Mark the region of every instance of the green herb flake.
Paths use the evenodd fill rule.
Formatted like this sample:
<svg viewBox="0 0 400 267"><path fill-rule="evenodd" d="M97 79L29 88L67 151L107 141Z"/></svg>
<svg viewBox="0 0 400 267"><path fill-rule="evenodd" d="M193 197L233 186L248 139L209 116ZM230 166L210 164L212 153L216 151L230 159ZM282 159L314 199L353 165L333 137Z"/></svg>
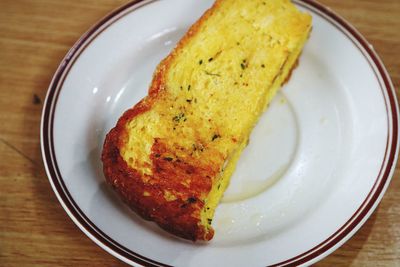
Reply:
<svg viewBox="0 0 400 267"><path fill-rule="evenodd" d="M176 122L180 122L181 120L185 118L185 114L183 113L181 113L179 114L175 116L174 116L172 120Z"/></svg>
<svg viewBox="0 0 400 267"><path fill-rule="evenodd" d="M191 99L187 99L186 101L187 103L191 103L193 101Z"/></svg>
<svg viewBox="0 0 400 267"><path fill-rule="evenodd" d="M214 134L212 138L212 142L213 141L216 139L222 137L218 134Z"/></svg>
<svg viewBox="0 0 400 267"><path fill-rule="evenodd" d="M208 63L209 62L213 61L213 57L212 57L208 59Z"/></svg>
<svg viewBox="0 0 400 267"><path fill-rule="evenodd" d="M211 226L212 220L213 219L206 219L208 220L208 224L210 224Z"/></svg>
<svg viewBox="0 0 400 267"><path fill-rule="evenodd" d="M262 64L261 67L264 68L265 68L265 64Z"/></svg>
<svg viewBox="0 0 400 267"><path fill-rule="evenodd" d="M206 75L214 76L221 77L221 75L216 73L212 73L205 70L206 71L204 71Z"/></svg>
<svg viewBox="0 0 400 267"><path fill-rule="evenodd" d="M188 86L187 90L190 91L191 89L191 85L188 85Z"/></svg>
<svg viewBox="0 0 400 267"><path fill-rule="evenodd" d="M194 203L198 200L194 197L189 197L187 200L187 202L192 203Z"/></svg>
<svg viewBox="0 0 400 267"><path fill-rule="evenodd" d="M245 59L243 59L241 63L241 66L242 70L246 69L248 66L247 60Z"/></svg>
<svg viewBox="0 0 400 267"><path fill-rule="evenodd" d="M163 158L165 161L169 161L169 162L173 161L173 158L169 157L165 157Z"/></svg>
<svg viewBox="0 0 400 267"><path fill-rule="evenodd" d="M202 65L203 61L204 60L200 60L199 63L199 65Z"/></svg>

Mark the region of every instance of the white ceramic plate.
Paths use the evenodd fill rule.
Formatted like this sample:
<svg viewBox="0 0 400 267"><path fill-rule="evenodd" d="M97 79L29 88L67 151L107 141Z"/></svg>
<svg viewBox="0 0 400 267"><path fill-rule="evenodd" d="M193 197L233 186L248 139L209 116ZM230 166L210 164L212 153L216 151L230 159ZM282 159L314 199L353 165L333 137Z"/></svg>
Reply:
<svg viewBox="0 0 400 267"><path fill-rule="evenodd" d="M311 264L327 255L344 243L369 217L381 199L388 185L394 169L398 150L398 109L393 86L385 69L373 49L355 29L328 9L312 1L295 0L297 6L313 15L313 31L291 80L280 92L253 132L250 144L245 150L222 202L218 208L213 223L216 233L214 239L208 243L192 243L174 237L138 217L125 206L104 182L100 155L105 135L114 125L121 114L145 96L155 67L168 53L193 22L212 4L212 0L144 0L130 3L111 13L82 37L69 52L58 69L50 86L43 113L41 130L42 152L48 175L56 195L68 214L84 233L100 246L118 258L132 265L217 266L250 266Z"/></svg>

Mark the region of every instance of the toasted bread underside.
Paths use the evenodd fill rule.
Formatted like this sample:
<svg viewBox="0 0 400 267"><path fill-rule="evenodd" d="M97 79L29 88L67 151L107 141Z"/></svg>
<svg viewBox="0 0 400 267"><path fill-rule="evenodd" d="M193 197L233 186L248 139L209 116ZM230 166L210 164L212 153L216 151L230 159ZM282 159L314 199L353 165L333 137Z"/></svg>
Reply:
<svg viewBox="0 0 400 267"><path fill-rule="evenodd" d="M106 137L102 157L105 177L130 207L145 219L154 221L169 232L186 239L195 240L210 240L215 232L211 226L215 209L225 190L241 153L248 141L249 135L257 120L288 75L296 61L308 36L311 26L311 17L297 10L291 2L286 0L218 0L189 30L173 51L157 67L148 95L131 109L126 111Z"/></svg>

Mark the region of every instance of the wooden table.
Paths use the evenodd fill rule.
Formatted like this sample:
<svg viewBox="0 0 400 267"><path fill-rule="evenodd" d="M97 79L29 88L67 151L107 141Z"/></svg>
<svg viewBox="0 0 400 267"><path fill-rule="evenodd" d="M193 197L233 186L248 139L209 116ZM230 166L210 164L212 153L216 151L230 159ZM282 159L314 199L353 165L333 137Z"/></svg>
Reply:
<svg viewBox="0 0 400 267"><path fill-rule="evenodd" d="M126 266L124 264L101 249L91 241L73 224L56 199L45 174L40 152L39 127L41 112L48 85L59 63L68 50L80 36L94 23L110 11L127 1L121 0L0 0L0 266ZM322 261L316 266L400 266L400 169L398 165L392 182L382 202L377 210L357 234L342 247ZM400 87L400 0L321 0L356 26L374 46L386 65L396 87Z"/></svg>

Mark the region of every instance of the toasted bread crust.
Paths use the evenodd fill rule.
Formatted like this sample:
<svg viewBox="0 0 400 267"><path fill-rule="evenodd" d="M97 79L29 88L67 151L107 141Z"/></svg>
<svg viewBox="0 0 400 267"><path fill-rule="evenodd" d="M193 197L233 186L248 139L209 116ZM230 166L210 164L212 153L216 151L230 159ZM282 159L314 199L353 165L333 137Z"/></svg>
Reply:
<svg viewBox="0 0 400 267"><path fill-rule="evenodd" d="M207 20L225 0L217 0L213 6L191 27L175 48L158 66L154 74L147 96L132 108L126 111L106 137L102 153L103 169L107 182L114 188L129 207L145 219L153 221L167 231L177 236L191 240L209 240L214 236L214 231L211 226L212 215L204 216L204 211L213 211L207 198L216 189L220 190L220 184L216 183L224 170L231 154L217 148L214 139L222 140L224 137L234 149L246 141L241 135L220 135L219 126L210 125L211 118L204 124L192 124L191 128L200 128L205 125L214 127L204 138L196 131L192 131L187 144L172 141L167 139L183 139L182 135L177 137L175 133L166 135L155 135L143 142L143 133L148 124L145 116L155 110L160 113L164 113L164 106L157 111L158 103L168 99L171 83L171 79L167 82L168 75L174 62ZM290 76L282 75L284 67L288 58L288 50L281 51L287 58L274 68L271 84L281 84L284 78L289 79ZM126 156L123 149L140 147L143 143L146 148L139 158L134 154ZM140 125L143 132L138 132L132 133L127 126L140 119L145 123ZM166 120L180 122L183 117L175 116L182 113L174 113ZM245 58L237 68L241 67L243 72L249 66ZM190 106L192 99L196 104L196 98L182 98L186 105ZM136 137L140 136L133 145L128 142L132 136ZM243 82L243 92L249 92L248 83ZM293 69L293 60L285 70ZM207 62L215 61L215 57L210 57ZM232 129L223 123L221 128ZM258 63L259 68L264 69L264 64ZM155 125L161 129L164 124ZM144 154L145 161L134 161L142 159ZM206 72L207 75L220 75ZM186 84L188 92L191 86ZM204 61L200 59L199 66ZM259 98L257 102L263 103ZM187 123L191 122L190 117Z"/></svg>
<svg viewBox="0 0 400 267"><path fill-rule="evenodd" d="M171 161L162 156L170 154L162 140L156 140L152 148L151 161L152 177L147 177L129 166L121 156L120 149L126 142L126 124L141 114L151 109L152 105L165 89L165 74L177 52L184 47L186 43L198 30L200 26L212 13L219 2L218 0L189 30L177 45L173 52L168 55L159 65L156 70L147 96L133 107L125 112L118 121L116 126L107 134L102 152L103 170L107 181L119 194L129 207L145 219L153 221L167 231L182 238L192 240L210 240L214 234L213 228L206 231L199 221L200 213L205 204L200 198L202 194L210 191L212 182L211 177L215 176L219 170L219 166L202 166L197 162L190 163L177 160ZM164 188L168 188L183 192L181 196L173 201L166 201L163 195ZM186 179L191 180L189 188L181 188L181 183L173 182L174 178L181 180ZM155 186L145 182L151 179L158 180ZM142 197L147 193L153 197Z"/></svg>
<svg viewBox="0 0 400 267"><path fill-rule="evenodd" d="M126 203L136 212L145 219L154 221L164 229L176 235L186 239L193 240L202 239L209 240L213 237L213 232L206 233L203 228L199 226L199 221L198 216L192 216L199 213L205 204L197 197L197 190L203 190L207 191L211 186L211 182L200 179L196 185L193 185L194 190L182 190L186 195L173 201L166 201L163 195L162 188L173 188L179 184L173 182L170 177L189 176L196 178L197 175L203 176L207 169L202 170L197 167L181 162L173 162L166 160L160 156L164 153L165 147L157 142L153 147L153 151L152 156L154 177L149 178L164 180L164 185L153 186L144 182L145 178L138 172L128 166L121 156L119 150L120 132L116 127L108 134L105 142L102 156L104 167L104 173L107 179L108 183L112 185ZM143 197L145 191L153 196L151 197ZM169 177L168 181L165 177Z"/></svg>

